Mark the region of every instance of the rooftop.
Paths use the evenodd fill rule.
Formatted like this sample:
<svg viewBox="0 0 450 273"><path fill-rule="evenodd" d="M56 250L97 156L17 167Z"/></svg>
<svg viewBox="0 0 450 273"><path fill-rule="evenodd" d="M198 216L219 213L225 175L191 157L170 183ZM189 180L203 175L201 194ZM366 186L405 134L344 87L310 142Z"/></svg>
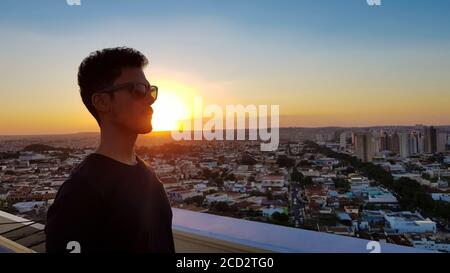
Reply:
<svg viewBox="0 0 450 273"><path fill-rule="evenodd" d="M45 242L44 225L36 223L32 221L1 211L0 212L0 253L5 252L45 252Z"/></svg>
<svg viewBox="0 0 450 273"><path fill-rule="evenodd" d="M178 253L198 252L213 253L265 253L270 252L293 253L368 253L367 246L370 241L357 238L300 229L244 220L173 208L173 231L176 249ZM0 211L0 223L17 222L9 225L0 225L0 252L45 252L45 236L43 232L44 226L10 214ZM386 243L381 242L381 253L409 253L426 252L425 250Z"/></svg>
<svg viewBox="0 0 450 273"><path fill-rule="evenodd" d="M177 250L181 252L191 252L195 245L200 245L205 241L207 246L212 243L218 247L222 244L227 244L233 247L236 251L226 250L229 252L262 252L303 253L368 253L367 246L368 240L325 233L295 228L250 221L245 220L189 211L178 209L173 209L174 216L173 221L173 228ZM397 245L385 243L381 243L381 252L408 253L423 252L423 250ZM192 245L181 244L180 240L185 233L191 236L201 238L199 241L192 242ZM205 247L200 250L211 250L211 248Z"/></svg>

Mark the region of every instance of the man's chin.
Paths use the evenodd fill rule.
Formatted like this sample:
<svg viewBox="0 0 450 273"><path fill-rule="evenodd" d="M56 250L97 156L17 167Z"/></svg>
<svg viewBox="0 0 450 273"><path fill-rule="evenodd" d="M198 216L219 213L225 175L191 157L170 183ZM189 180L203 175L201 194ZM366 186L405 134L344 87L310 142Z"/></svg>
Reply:
<svg viewBox="0 0 450 273"><path fill-rule="evenodd" d="M145 128L140 129L138 133L141 134L147 134L151 132L152 132L153 128L152 129L152 125L148 125L150 126L146 126Z"/></svg>

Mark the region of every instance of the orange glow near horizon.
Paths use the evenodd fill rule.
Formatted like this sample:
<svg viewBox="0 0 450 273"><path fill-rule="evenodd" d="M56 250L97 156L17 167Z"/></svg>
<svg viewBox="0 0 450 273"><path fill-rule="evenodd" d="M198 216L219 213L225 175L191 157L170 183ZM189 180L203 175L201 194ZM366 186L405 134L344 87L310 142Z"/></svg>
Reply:
<svg viewBox="0 0 450 273"><path fill-rule="evenodd" d="M333 88L307 88L310 86L299 86L298 90L281 90L275 95L269 96L258 91L257 87L252 88L253 83L243 87L232 82L216 82L191 74L185 74L174 71L158 69L148 74L160 90L158 100L154 103L153 126L155 132L177 130L181 120L191 119L193 115L194 97L203 97L203 108L212 103L223 107L227 104L256 105L266 105L275 104L280 105L280 127L324 127L328 126L357 127L391 125L413 125L417 124L434 125L448 125L450 96L440 88L427 92L420 92L420 88L409 88L410 95L407 100L401 89L359 91L354 88L345 89L337 87ZM70 79L64 82L54 84L41 83L38 88L30 83L25 82L20 84L14 81L0 81L5 87L0 89L2 97L0 101L0 135L25 135L70 133L99 131L98 124L86 109L79 96L76 85ZM29 100L22 99L25 93Z"/></svg>

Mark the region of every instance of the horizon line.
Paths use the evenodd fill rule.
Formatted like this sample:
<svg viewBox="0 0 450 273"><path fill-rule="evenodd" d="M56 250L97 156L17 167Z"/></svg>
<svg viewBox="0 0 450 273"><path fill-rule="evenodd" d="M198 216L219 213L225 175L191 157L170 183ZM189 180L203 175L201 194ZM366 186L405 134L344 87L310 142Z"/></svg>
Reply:
<svg viewBox="0 0 450 273"><path fill-rule="evenodd" d="M428 127L432 126L436 128L443 127L450 127L450 124L440 125L414 124L416 125L384 125L362 126L348 126L350 127L342 126L324 126L316 127L294 126L286 126L278 127L278 129L329 129L333 128L340 129L363 129L368 128L391 127L424 127L428 126ZM47 133L25 134L0 134L0 137L17 137L38 136L60 136L65 135L88 134L97 134L101 131L81 131L79 132L57 133ZM145 134L138 134L141 135L147 136L153 133L171 133L173 130L158 130ZM233 129L236 130L250 130L246 128L244 129ZM218 129L223 131L227 131L227 129ZM192 133L198 130L190 130ZM251 130L258 130L258 128L254 129L250 129Z"/></svg>

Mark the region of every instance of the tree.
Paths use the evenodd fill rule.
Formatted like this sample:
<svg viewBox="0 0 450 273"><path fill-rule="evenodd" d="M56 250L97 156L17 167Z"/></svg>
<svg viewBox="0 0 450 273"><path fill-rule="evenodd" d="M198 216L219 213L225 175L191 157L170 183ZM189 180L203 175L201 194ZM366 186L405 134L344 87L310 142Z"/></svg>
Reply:
<svg viewBox="0 0 450 273"><path fill-rule="evenodd" d="M301 183L301 184L304 188L305 186L312 185L313 183L312 178L308 176L309 177L305 177Z"/></svg>
<svg viewBox="0 0 450 273"><path fill-rule="evenodd" d="M22 149L22 151L26 151L41 152L52 150L58 150L61 148L56 148L52 146L43 144L30 144L32 145L28 145Z"/></svg>
<svg viewBox="0 0 450 273"><path fill-rule="evenodd" d="M16 173L15 172L11 170L7 170L6 172L5 170L5 175L16 175Z"/></svg>
<svg viewBox="0 0 450 273"><path fill-rule="evenodd" d="M280 155L277 159L277 164L281 167L291 167L295 165L295 160L286 156L287 155Z"/></svg>
<svg viewBox="0 0 450 273"><path fill-rule="evenodd" d="M227 202L218 202L214 204L214 209L220 212L228 212L230 211L230 207Z"/></svg>
<svg viewBox="0 0 450 273"><path fill-rule="evenodd" d="M297 182L299 183L303 181L304 177L302 173L298 171L296 167L295 168L294 166L293 171L291 175L291 179L292 181Z"/></svg>
<svg viewBox="0 0 450 273"><path fill-rule="evenodd" d="M333 180L336 188L338 189L342 189L343 191L348 192L350 189L350 183L346 180L342 178L334 178Z"/></svg>
<svg viewBox="0 0 450 273"><path fill-rule="evenodd" d="M273 194L271 191L267 191L266 194L266 198L269 200L273 200L274 199Z"/></svg>
<svg viewBox="0 0 450 273"><path fill-rule="evenodd" d="M309 166L311 165L308 160L301 160L298 164L299 167L304 167Z"/></svg>
<svg viewBox="0 0 450 273"><path fill-rule="evenodd" d="M257 212L252 208L249 208L247 212L247 216L250 217L255 217L257 216Z"/></svg>
<svg viewBox="0 0 450 273"><path fill-rule="evenodd" d="M209 178L211 174L211 170L207 169L209 168L204 168L203 170L202 168L202 173L203 177L207 179Z"/></svg>
<svg viewBox="0 0 450 273"><path fill-rule="evenodd" d="M287 225L289 221L289 217L286 213L274 212L271 217L272 219L275 223Z"/></svg>
<svg viewBox="0 0 450 273"><path fill-rule="evenodd" d="M20 155L20 152L0 152L0 159L18 159Z"/></svg>
<svg viewBox="0 0 450 273"><path fill-rule="evenodd" d="M234 173L229 173L228 175L227 173L226 180L235 181L236 181L236 177L235 177Z"/></svg>
<svg viewBox="0 0 450 273"><path fill-rule="evenodd" d="M224 183L223 179L220 177L216 177L214 180L214 184L218 187L223 187Z"/></svg>
<svg viewBox="0 0 450 273"><path fill-rule="evenodd" d="M252 190L250 195L253 196L266 196L266 194L260 191L256 190Z"/></svg>
<svg viewBox="0 0 450 273"><path fill-rule="evenodd" d="M197 206L201 206L202 205L205 198L205 197L201 195L196 195L198 196L194 196L185 200L186 203L191 204L189 203L193 203Z"/></svg>
<svg viewBox="0 0 450 273"><path fill-rule="evenodd" d="M247 153L244 153L241 158L240 163L240 164L247 165L255 165L257 162L252 156Z"/></svg>
<svg viewBox="0 0 450 273"><path fill-rule="evenodd" d="M430 180L431 178L429 174L427 173L422 173L421 176L424 180L425 179Z"/></svg>

